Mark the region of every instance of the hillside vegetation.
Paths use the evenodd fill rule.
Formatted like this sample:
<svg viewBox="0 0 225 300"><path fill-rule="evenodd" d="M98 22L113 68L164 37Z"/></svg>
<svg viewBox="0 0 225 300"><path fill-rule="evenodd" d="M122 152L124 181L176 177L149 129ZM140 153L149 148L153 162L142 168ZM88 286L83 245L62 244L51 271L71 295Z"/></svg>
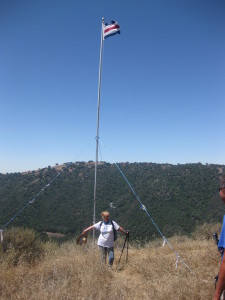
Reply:
<svg viewBox="0 0 225 300"><path fill-rule="evenodd" d="M26 260L24 254L27 250L27 242L34 239L32 232L29 238L24 233L24 247L21 251L21 256L16 265L11 264L13 253L12 248L8 248L8 250L0 261L0 291L1 299L33 299L37 300L58 299L110 299L120 300L139 299L187 299L200 300L211 299L214 291L214 278L218 271L220 258L214 242L210 237L212 232L219 229L218 225L206 225L197 228L192 237L182 236L173 236L169 241L192 270L192 273L180 263L175 267L176 256L167 245L163 247L162 240L156 240L148 243L143 247L133 244L129 250L128 265L125 264L125 253L123 254L121 263L117 271L116 269L123 240L118 241L115 253L115 262L112 270L100 262L98 249L92 248L90 239L86 246L78 246L72 241L64 243L60 246L49 242L42 245L42 255L34 261ZM38 249L34 244L34 253ZM29 258L31 253L29 250Z"/></svg>
<svg viewBox="0 0 225 300"><path fill-rule="evenodd" d="M132 185L158 226L166 236L185 234L189 235L194 231L196 226L208 222L221 222L224 209L218 195L218 179L221 173L225 171L225 166L217 165L188 164L180 165L145 163L120 163L120 167ZM32 228L40 232L58 232L66 235L66 237L74 236L82 231L86 227L92 224L93 202L94 163L76 162L65 168L63 173L37 197L35 202L27 207L25 211L14 220L13 226L22 226ZM125 228L130 229L132 239L150 240L156 236L155 229L144 212L139 209L139 205L130 189L114 165L107 163L99 163L98 170L97 199L97 220L102 210L110 210L113 219ZM46 168L36 171L24 173L0 174L0 203L1 207L0 214L1 226L7 223L16 212L30 200L67 165ZM111 209L110 202L117 208Z"/></svg>

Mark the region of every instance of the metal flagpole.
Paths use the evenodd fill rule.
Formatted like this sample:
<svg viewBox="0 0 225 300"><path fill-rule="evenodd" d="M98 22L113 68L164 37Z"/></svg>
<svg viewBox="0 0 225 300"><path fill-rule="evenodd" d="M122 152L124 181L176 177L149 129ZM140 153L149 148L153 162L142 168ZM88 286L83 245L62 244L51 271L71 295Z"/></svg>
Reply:
<svg viewBox="0 0 225 300"><path fill-rule="evenodd" d="M104 24L104 16L102 19L101 42L100 53L99 74L98 95L98 100L97 119L97 126L96 145L96 155L95 168L94 187L94 200L93 219L93 224L97 223L96 222L96 196L97 178L97 174L98 156L99 138L99 126L100 108L100 100L101 82L101 77L102 59L103 40ZM95 241L95 231L93 228L93 244Z"/></svg>

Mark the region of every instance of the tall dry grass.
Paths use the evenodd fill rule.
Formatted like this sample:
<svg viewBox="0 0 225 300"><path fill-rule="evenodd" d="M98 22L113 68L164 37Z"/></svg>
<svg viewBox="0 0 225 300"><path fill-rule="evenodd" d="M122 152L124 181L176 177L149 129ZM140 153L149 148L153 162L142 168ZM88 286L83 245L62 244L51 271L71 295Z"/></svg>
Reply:
<svg viewBox="0 0 225 300"><path fill-rule="evenodd" d="M107 265L102 265L99 258L99 252L91 246L90 242L85 246L78 246L73 242L68 242L59 247L51 243L45 245L45 253L44 257L32 265L19 264L15 267L1 262L0 277L0 291L1 299L110 299L211 299L214 291L214 276L218 271L220 258L213 240L206 237L203 238L201 232L212 230L212 226L208 226L208 230L205 230L205 227L199 228L193 238L179 236L171 238L169 241L194 272L194 275L180 263L177 269L175 268L176 257L168 246L162 247L162 240L158 240L141 247L132 246L129 251L129 260L126 266L124 253L121 264L118 271L109 269ZM120 255L120 249L116 247L115 254L116 257L114 266L116 266Z"/></svg>

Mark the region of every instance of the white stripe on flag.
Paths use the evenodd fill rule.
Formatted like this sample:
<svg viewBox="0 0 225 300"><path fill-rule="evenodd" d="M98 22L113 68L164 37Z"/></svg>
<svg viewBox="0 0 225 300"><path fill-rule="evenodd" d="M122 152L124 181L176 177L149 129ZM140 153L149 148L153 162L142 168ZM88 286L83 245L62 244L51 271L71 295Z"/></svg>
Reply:
<svg viewBox="0 0 225 300"><path fill-rule="evenodd" d="M118 23L115 22L115 23L108 25L107 25L104 27L103 38L104 39L109 36L113 35L117 33L120 33L120 25L119 27Z"/></svg>

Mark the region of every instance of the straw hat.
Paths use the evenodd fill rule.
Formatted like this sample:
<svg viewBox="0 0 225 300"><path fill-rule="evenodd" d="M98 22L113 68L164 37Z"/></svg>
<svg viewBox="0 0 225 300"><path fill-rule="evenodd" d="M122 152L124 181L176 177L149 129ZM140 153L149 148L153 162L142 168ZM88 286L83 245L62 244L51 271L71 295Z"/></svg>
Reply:
<svg viewBox="0 0 225 300"><path fill-rule="evenodd" d="M87 242L87 234L83 235L82 234L80 235L76 238L76 244L79 245L86 244Z"/></svg>

